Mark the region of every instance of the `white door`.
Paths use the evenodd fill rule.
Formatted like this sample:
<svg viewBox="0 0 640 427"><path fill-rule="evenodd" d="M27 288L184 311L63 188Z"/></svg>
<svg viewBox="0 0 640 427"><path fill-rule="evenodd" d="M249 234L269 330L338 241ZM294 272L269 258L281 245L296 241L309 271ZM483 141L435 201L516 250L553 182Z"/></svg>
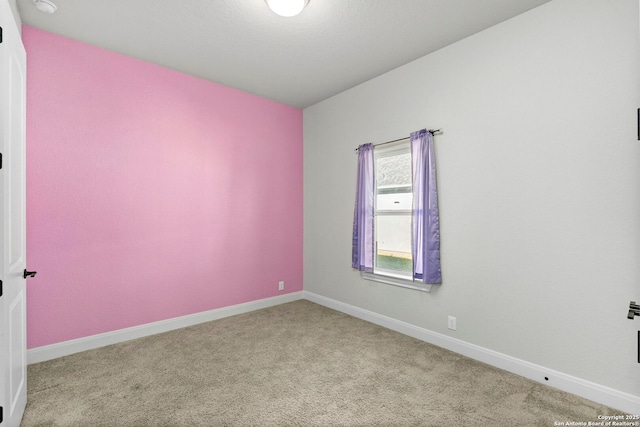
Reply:
<svg viewBox="0 0 640 427"><path fill-rule="evenodd" d="M0 172L0 205L1 209L0 240L0 279L1 283L0 310L0 412L2 418L1 427L19 425L26 405L26 298L25 281L23 274L26 266L25 167L25 128L26 54L15 22L7 0L0 0L0 25L1 29L0 54L0 152L2 156Z"/></svg>

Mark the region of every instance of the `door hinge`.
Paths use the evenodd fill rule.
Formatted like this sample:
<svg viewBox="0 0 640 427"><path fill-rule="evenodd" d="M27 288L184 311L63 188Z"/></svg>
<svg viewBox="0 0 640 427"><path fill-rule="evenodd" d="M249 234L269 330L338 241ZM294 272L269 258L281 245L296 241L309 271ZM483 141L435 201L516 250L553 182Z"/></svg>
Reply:
<svg viewBox="0 0 640 427"><path fill-rule="evenodd" d="M0 423L4 422L3 421L3 408L4 407L0 406Z"/></svg>
<svg viewBox="0 0 640 427"><path fill-rule="evenodd" d="M0 153L0 169L2 169L2 153Z"/></svg>
<svg viewBox="0 0 640 427"><path fill-rule="evenodd" d="M0 298L3 294L3 288L2 284L3 284L2 280L0 280Z"/></svg>
<svg viewBox="0 0 640 427"><path fill-rule="evenodd" d="M633 320L635 316L640 316L640 305L635 302L636 301L631 301L629 307L628 315L627 318Z"/></svg>
<svg viewBox="0 0 640 427"><path fill-rule="evenodd" d="M1 26L0 28L0 43L2 43L3 39L3 31ZM1 423L1 419L0 421Z"/></svg>

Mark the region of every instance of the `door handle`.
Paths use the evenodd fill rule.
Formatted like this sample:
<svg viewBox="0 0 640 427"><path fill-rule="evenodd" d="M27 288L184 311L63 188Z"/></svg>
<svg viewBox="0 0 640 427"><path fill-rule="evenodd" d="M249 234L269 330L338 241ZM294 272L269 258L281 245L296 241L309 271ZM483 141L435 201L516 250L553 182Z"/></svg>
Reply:
<svg viewBox="0 0 640 427"><path fill-rule="evenodd" d="M35 271L28 271L25 269L24 268L23 277L25 280L28 277L36 277L34 276L38 273Z"/></svg>

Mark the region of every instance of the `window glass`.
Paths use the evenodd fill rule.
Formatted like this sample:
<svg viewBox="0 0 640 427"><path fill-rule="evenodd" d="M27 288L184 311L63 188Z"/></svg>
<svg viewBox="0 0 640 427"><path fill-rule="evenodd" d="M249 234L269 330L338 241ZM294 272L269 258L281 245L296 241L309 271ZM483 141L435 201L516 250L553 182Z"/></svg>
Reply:
<svg viewBox="0 0 640 427"><path fill-rule="evenodd" d="M377 240L376 261L376 266L379 269L395 271L404 275L411 276L412 267L411 244L411 215L394 216L390 215L382 215L376 217Z"/></svg>
<svg viewBox="0 0 640 427"><path fill-rule="evenodd" d="M408 139L392 145L377 147L374 152L375 164L376 197L375 204L375 231L376 247L374 273L378 274L404 277L411 279L412 273L411 236L411 210L412 206L411 163L411 157Z"/></svg>

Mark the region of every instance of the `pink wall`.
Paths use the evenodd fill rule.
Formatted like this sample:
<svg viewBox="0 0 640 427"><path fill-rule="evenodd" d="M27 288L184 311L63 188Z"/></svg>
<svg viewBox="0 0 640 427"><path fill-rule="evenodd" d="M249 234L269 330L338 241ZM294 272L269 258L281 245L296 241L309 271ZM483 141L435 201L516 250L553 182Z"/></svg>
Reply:
<svg viewBox="0 0 640 427"><path fill-rule="evenodd" d="M27 218L28 268L39 272L28 284L28 348L36 347L282 294L277 289L278 280L285 280L285 293L302 290L302 114L301 110L26 26L22 28L27 54Z"/></svg>

